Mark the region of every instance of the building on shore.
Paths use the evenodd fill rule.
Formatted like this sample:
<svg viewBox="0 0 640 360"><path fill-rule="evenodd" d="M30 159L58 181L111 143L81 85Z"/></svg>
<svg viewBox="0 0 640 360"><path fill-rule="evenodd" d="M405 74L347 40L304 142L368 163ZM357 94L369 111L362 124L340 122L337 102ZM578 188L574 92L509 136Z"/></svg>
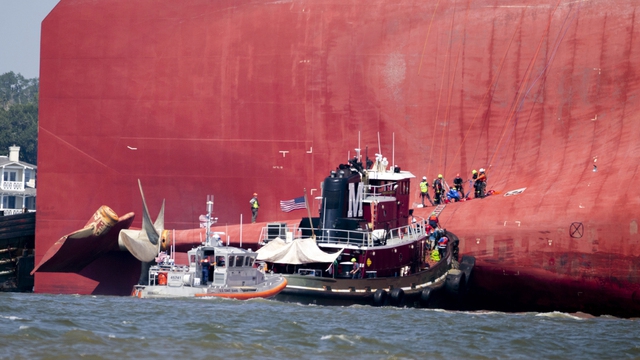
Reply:
<svg viewBox="0 0 640 360"><path fill-rule="evenodd" d="M37 166L19 160L20 146L9 146L9 156L0 156L0 166L2 169L2 176L0 180L0 214L5 215L11 215L26 212L34 212L36 208L36 178Z"/></svg>

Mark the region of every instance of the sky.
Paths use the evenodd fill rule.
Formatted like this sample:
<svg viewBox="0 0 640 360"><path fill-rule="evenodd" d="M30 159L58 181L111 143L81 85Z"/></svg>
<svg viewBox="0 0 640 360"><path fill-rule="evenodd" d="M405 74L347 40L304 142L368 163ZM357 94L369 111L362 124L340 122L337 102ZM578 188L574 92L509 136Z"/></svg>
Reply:
<svg viewBox="0 0 640 360"><path fill-rule="evenodd" d="M0 0L0 75L12 71L21 75L28 79L39 77L40 41L41 24L44 19L60 0Z"/></svg>

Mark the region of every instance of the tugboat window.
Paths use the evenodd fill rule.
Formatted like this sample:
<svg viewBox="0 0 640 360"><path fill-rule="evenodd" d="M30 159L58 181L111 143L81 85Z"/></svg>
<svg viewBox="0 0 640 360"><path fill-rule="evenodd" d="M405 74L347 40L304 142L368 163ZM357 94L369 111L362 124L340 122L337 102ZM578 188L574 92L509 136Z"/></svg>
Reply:
<svg viewBox="0 0 640 360"><path fill-rule="evenodd" d="M235 265L235 257L233 256L229 256L229 262L228 267L234 267Z"/></svg>

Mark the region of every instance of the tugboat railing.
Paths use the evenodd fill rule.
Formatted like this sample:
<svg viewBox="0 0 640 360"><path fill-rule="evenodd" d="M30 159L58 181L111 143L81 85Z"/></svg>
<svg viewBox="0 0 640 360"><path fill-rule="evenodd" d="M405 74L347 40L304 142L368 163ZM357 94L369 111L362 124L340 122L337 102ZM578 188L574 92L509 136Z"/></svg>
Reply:
<svg viewBox="0 0 640 360"><path fill-rule="evenodd" d="M381 185L370 185L370 184L366 186L365 197L371 197L373 198L391 196L395 196L395 191L397 186L397 182L392 182L387 184Z"/></svg>
<svg viewBox="0 0 640 360"><path fill-rule="evenodd" d="M363 230L321 229L314 229L317 243L350 245L361 246L377 246L392 243L410 242L420 238L426 236L426 220L422 218L416 218L416 222L411 224L391 229L387 231L380 229L371 231ZM302 238L312 233L310 228L303 228L293 224L291 227L287 226L284 230L288 235L283 240L287 241ZM263 245L278 236L269 237L268 228L263 228L260 237L260 241Z"/></svg>

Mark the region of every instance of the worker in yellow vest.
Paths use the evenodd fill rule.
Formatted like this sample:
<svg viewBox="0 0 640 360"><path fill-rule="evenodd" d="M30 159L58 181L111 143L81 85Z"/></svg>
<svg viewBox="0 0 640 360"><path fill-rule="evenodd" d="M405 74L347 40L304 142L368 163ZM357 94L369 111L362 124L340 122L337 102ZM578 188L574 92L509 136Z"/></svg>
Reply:
<svg viewBox="0 0 640 360"><path fill-rule="evenodd" d="M440 261L440 254L437 248L431 251L431 260L436 262Z"/></svg>
<svg viewBox="0 0 640 360"><path fill-rule="evenodd" d="M258 195L257 193L254 193L252 199L250 200L252 215L252 223L255 223L257 219L258 211L259 208Z"/></svg>
<svg viewBox="0 0 640 360"><path fill-rule="evenodd" d="M428 192L429 187L428 183L427 178L426 176L423 176L422 181L419 185L420 185L422 207L425 207L425 198L431 203L432 207L434 205L432 201Z"/></svg>

